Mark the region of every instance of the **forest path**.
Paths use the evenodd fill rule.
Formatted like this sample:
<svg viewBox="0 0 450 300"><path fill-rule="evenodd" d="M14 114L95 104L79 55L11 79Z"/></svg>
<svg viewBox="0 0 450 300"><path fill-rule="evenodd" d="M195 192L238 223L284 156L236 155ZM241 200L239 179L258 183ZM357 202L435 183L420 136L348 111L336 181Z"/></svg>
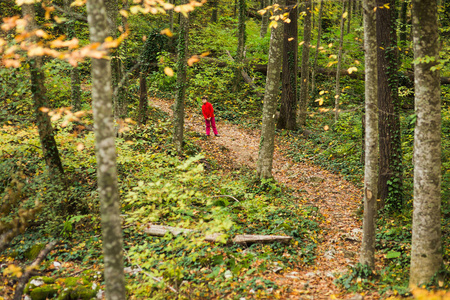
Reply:
<svg viewBox="0 0 450 300"><path fill-rule="evenodd" d="M297 195L300 203L317 207L325 219L321 224L322 231L317 238L321 242L315 250L316 254L316 259L313 265L303 266L285 273L273 273L267 276L281 286L291 286L291 292L283 295L284 299L349 299L355 296L338 288L333 282L337 273L345 272L348 265L354 265L358 262L358 258L362 234L362 224L356 214L360 202L363 198L362 190L341 177L312 164L306 163L295 163L281 153L288 147L283 140L277 137L275 143L273 173L276 180L283 183L297 191ZM218 121L217 127L220 137L211 136L206 140L199 140L199 145L206 152L211 149L212 144L222 151L220 157L212 157L220 162L226 168L233 169L235 165L255 168L258 155L260 136L260 130L246 130L236 125ZM198 111L186 110L185 127L186 132L194 131L201 135L205 134L204 120L199 107ZM172 115L172 109L173 101L151 98L150 105ZM378 294L365 295L363 299L379 299ZM360 299L359 294L353 299Z"/></svg>

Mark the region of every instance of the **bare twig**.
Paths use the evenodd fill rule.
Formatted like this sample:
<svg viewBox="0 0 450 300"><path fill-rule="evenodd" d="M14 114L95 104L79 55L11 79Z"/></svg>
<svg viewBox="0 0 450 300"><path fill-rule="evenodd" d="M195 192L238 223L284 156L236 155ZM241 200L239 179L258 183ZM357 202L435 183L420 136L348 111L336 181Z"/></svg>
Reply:
<svg viewBox="0 0 450 300"><path fill-rule="evenodd" d="M58 242L57 241L53 241L49 243L48 243L45 248L41 250L38 256L33 262L30 266L27 267L25 272L20 278L16 288L13 300L21 300L22 298L24 288L30 277L32 272L35 268L37 268L47 255L55 246Z"/></svg>
<svg viewBox="0 0 450 300"><path fill-rule="evenodd" d="M239 200L232 196L228 195L217 195L215 196L211 196L212 198L223 197L228 197L233 199L238 202L241 202Z"/></svg>

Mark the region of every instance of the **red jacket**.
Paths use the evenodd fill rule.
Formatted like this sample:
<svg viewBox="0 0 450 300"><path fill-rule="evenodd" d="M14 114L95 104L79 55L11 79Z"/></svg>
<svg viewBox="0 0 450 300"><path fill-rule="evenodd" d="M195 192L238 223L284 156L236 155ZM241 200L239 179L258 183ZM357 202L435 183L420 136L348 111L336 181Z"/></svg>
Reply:
<svg viewBox="0 0 450 300"><path fill-rule="evenodd" d="M206 103L202 105L202 112L204 116L205 120L206 119L214 117L214 111L212 106L211 103L207 102Z"/></svg>

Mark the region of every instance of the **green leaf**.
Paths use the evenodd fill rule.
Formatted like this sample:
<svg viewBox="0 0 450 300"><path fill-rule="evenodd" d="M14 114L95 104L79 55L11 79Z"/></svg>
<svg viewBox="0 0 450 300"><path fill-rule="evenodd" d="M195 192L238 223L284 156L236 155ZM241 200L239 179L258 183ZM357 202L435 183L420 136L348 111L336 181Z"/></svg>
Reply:
<svg viewBox="0 0 450 300"><path fill-rule="evenodd" d="M387 253L386 256L387 259L397 258L400 257L401 253L402 252L393 251L391 251Z"/></svg>

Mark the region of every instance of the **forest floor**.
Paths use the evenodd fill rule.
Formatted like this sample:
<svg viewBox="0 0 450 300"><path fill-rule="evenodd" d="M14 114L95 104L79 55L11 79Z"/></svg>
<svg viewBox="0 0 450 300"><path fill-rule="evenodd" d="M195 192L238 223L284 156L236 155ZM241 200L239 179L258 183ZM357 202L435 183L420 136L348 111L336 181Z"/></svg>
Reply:
<svg viewBox="0 0 450 300"><path fill-rule="evenodd" d="M362 223L357 214L363 196L362 190L344 179L338 174L334 174L310 163L295 163L283 154L288 146L282 138L276 137L273 167L273 174L275 179L296 191L297 200L304 205L315 206L324 217L325 221L321 224L322 232L317 238L319 244L316 250L316 258L314 264L295 269L285 273L271 273L268 277L281 286L290 286L290 293L283 295L284 299L362 299L364 295L352 294L339 288L333 283L337 274L347 271L347 266L357 265L362 234ZM228 170L243 167L255 168L258 155L258 150L260 138L260 131L244 129L237 125L219 121L216 125L220 136L216 137L212 134L207 138L198 140L197 144L202 148L208 158L218 161L222 168ZM186 132L194 131L198 134L205 135L204 120L199 107L199 111L186 110L185 127ZM150 105L172 115L173 101L151 98ZM365 294L363 299L380 299L377 293Z"/></svg>

